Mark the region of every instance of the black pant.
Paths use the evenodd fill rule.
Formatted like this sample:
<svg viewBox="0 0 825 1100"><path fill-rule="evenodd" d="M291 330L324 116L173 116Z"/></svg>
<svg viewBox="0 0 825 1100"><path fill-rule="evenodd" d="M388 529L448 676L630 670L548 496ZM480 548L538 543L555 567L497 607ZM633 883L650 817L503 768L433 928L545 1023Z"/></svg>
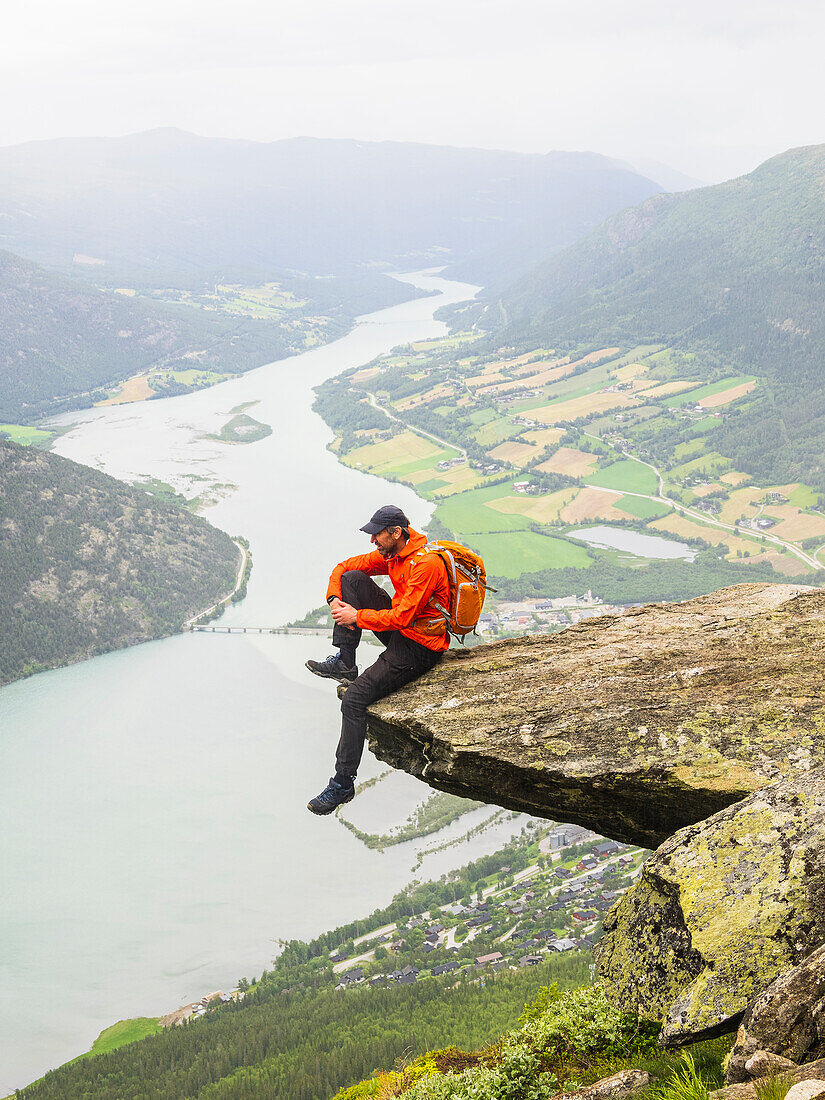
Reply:
<svg viewBox="0 0 825 1100"><path fill-rule="evenodd" d="M336 775L340 778L356 775L363 751L366 733L366 709L368 705L416 679L437 664L442 654L407 638L397 630L374 632L386 648L371 667L367 669L348 687L341 704L342 728L336 755ZM341 579L342 600L358 609L386 610L391 606L391 597L363 572L353 570L344 573ZM358 646L362 633L361 628L352 629L336 624L333 633L333 644L339 648L343 645Z"/></svg>

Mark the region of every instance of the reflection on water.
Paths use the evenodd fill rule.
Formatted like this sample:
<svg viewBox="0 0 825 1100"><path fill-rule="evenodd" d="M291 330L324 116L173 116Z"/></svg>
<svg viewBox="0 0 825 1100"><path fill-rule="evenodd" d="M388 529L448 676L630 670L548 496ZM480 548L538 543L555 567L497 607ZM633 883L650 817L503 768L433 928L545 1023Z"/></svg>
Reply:
<svg viewBox="0 0 825 1100"><path fill-rule="evenodd" d="M31 678L0 690L0 944L0 1038L1 1094L88 1048L99 1031L121 1017L160 1014L269 966L278 938L307 937L369 912L408 883L423 842L412 842L381 852L368 850L334 819L312 817L304 806L330 776L340 714L333 684L315 680L302 666L307 656L325 657L330 645L325 637L193 634L151 643ZM182 398L75 413L76 427L58 440L59 453L129 479L156 477L191 495L191 484L232 484L238 488L204 513L221 528L250 538L255 562L247 599L227 612L226 623L281 624L322 602L330 567L340 558L364 548L359 526L382 504L393 499L423 525L430 511L409 489L346 469L325 448L331 433L311 409L313 384L403 342L441 335L446 328L431 319L434 308L470 296L472 288L426 276L416 282L444 291L440 297L407 303L373 316L339 342ZM507 820L486 835L425 857L418 878L437 876L502 843L522 822ZM274 434L253 444L232 447L204 438L223 424L234 405L256 399L255 418L272 425ZM407 776L394 776L391 800L376 792L375 815L388 829L430 790ZM383 768L367 756L362 779Z"/></svg>
<svg viewBox="0 0 825 1100"><path fill-rule="evenodd" d="M568 533L567 537L583 541L594 547L618 550L631 553L637 556L655 559L679 559L692 561L696 554L687 544L674 540L640 533L627 529L608 526L595 526L590 528L578 528Z"/></svg>

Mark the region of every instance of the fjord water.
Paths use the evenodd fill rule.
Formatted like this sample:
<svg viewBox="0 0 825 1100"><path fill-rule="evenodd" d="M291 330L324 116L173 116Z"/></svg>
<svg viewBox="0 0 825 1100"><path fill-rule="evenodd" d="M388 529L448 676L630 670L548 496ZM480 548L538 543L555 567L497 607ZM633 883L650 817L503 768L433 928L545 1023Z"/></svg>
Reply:
<svg viewBox="0 0 825 1100"><path fill-rule="evenodd" d="M198 634L141 645L10 685L0 692L0 1096L88 1048L99 1031L119 1018L160 1014L269 966L279 939L306 937L371 912L411 879L421 841L370 852L335 820L310 816L304 804L327 781L339 718L333 685L306 674L303 659L328 653L325 637ZM407 279L438 294L368 316L343 340L189 396L78 413L56 448L61 454L124 478L156 476L189 495L219 484L237 486L204 512L218 527L250 538L255 562L248 597L221 621L258 626L279 625L322 603L329 569L341 557L367 548L359 527L377 507L392 500L407 509L415 526L426 523L429 508L408 489L344 468L326 448L332 434L311 408L313 384L404 342L441 335L446 329L431 318L436 307L472 296L475 288L420 274ZM361 796L371 824L394 824L426 789L404 775ZM470 842L425 857L416 877L429 878L497 846L523 822L509 820ZM272 435L252 445L227 445L205 437L219 430L236 406L256 401L249 414L273 427ZM367 755L362 778L382 768ZM459 822L444 835L460 835L467 827Z"/></svg>

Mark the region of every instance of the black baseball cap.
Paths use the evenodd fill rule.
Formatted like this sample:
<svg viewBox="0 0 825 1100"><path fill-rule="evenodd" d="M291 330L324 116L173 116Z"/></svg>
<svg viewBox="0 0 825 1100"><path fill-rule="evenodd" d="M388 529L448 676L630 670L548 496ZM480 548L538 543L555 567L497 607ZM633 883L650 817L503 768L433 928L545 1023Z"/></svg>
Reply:
<svg viewBox="0 0 825 1100"><path fill-rule="evenodd" d="M367 524L359 529L364 532L373 535L387 528L399 527L409 528L410 522L404 512L396 506L388 505L378 509Z"/></svg>

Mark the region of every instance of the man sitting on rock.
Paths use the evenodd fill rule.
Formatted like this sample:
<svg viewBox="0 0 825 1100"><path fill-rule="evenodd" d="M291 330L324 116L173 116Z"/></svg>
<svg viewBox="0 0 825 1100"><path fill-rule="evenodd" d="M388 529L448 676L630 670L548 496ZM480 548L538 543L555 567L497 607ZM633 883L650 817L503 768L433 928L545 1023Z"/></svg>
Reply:
<svg viewBox="0 0 825 1100"><path fill-rule="evenodd" d="M374 551L346 559L334 567L326 594L334 622L333 644L338 650L322 662L307 660L306 667L316 675L333 679L344 685L342 697L342 728L336 756L336 772L325 789L307 804L314 814L327 815L354 797L354 782L365 742L367 706L419 677L435 665L450 643L442 617L429 601L436 600L444 607L450 606L450 593L445 564L436 553L418 553L427 543L427 537L413 530L403 510L391 505L380 508L361 530L370 535ZM385 647L376 661L359 676L355 657L363 628L372 630ZM370 578L375 575L389 575L395 590L392 598Z"/></svg>

